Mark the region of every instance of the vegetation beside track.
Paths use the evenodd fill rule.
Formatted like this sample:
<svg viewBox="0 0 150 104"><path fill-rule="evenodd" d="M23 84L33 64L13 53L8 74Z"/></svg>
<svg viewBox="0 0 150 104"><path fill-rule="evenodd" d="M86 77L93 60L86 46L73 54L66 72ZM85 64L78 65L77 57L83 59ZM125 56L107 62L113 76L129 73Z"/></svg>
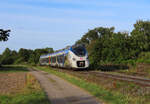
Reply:
<svg viewBox="0 0 150 104"><path fill-rule="evenodd" d="M150 78L150 64L140 63L139 62L136 66L132 67L129 68L131 69L124 70L120 70L113 72L110 73L120 73L130 75L142 77L145 77Z"/></svg>
<svg viewBox="0 0 150 104"><path fill-rule="evenodd" d="M1 77L5 77L7 73L7 76L5 80L6 81L2 81L1 88L0 86L2 92L0 92L0 104L50 104L50 103L45 93L41 87L39 83L35 78L35 77L28 73L23 74L26 75L24 79L24 76L23 76L20 81L20 77L17 76L22 76L21 73L27 72L28 71L24 67L18 66L20 67L14 66L5 66L3 71L1 67L0 74L0 80L4 78ZM24 87L20 87L20 84L22 86ZM15 82L16 83L11 83L13 82L11 81ZM11 86L12 89L10 89ZM16 80L18 81L13 81ZM8 86L4 86L5 85L6 85ZM6 90L9 89L11 90ZM11 75L11 79L10 77ZM26 80L24 81L22 80ZM9 82L10 80L11 82ZM6 87L10 87L8 88ZM5 93L4 91L5 89Z"/></svg>

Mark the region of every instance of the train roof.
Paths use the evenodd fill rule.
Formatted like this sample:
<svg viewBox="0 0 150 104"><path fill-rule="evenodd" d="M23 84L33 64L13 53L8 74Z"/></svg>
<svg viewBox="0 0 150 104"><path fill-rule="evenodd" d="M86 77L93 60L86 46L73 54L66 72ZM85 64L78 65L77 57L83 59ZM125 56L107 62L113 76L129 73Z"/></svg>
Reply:
<svg viewBox="0 0 150 104"><path fill-rule="evenodd" d="M60 54L64 53L63 54L69 53L67 52L72 49L70 48L72 47L68 47L60 50L55 51L57 52L47 54L45 55L41 55L40 58L45 58L50 56L54 56Z"/></svg>
<svg viewBox="0 0 150 104"><path fill-rule="evenodd" d="M72 50L72 48L79 47L79 46L83 46L84 48L84 45L82 44L76 44L78 45L68 46L65 48L58 50L53 53L50 53L45 55L41 55L40 58L46 58L50 56L54 56L60 54L64 53L63 54L69 53L67 52L70 50Z"/></svg>

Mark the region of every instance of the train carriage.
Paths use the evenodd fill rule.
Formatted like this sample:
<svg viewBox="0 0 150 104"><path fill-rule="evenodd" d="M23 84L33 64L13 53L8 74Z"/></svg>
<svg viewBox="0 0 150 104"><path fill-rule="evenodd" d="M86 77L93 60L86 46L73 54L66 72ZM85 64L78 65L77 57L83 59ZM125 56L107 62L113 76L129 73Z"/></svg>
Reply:
<svg viewBox="0 0 150 104"><path fill-rule="evenodd" d="M67 48L58 51L51 54L42 55L39 60L40 61L40 65L48 65L56 67L67 68L83 69L88 68L89 66L88 54L84 46L82 45L72 45L74 46L65 47Z"/></svg>

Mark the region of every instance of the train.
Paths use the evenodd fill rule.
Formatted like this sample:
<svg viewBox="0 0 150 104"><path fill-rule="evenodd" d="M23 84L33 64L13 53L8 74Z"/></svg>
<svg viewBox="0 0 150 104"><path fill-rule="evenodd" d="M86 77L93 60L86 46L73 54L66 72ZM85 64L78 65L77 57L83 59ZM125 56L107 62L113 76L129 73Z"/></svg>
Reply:
<svg viewBox="0 0 150 104"><path fill-rule="evenodd" d="M79 45L67 46L66 48L56 51L56 52L44 55L41 55L39 61L40 65L45 65L49 66L47 65L54 67L66 68L73 69L86 69L90 66L89 65L88 53L85 47L83 46L85 45L81 45L81 44Z"/></svg>

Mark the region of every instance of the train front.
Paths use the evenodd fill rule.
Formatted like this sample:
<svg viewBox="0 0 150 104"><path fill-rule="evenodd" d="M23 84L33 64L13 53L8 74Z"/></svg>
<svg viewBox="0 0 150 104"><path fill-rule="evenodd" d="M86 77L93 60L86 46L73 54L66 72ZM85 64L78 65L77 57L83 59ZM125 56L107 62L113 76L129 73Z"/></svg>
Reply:
<svg viewBox="0 0 150 104"><path fill-rule="evenodd" d="M73 69L74 68L81 69L85 69L89 67L89 66L88 54L84 46L82 45L75 45L71 47L70 58L71 64Z"/></svg>

